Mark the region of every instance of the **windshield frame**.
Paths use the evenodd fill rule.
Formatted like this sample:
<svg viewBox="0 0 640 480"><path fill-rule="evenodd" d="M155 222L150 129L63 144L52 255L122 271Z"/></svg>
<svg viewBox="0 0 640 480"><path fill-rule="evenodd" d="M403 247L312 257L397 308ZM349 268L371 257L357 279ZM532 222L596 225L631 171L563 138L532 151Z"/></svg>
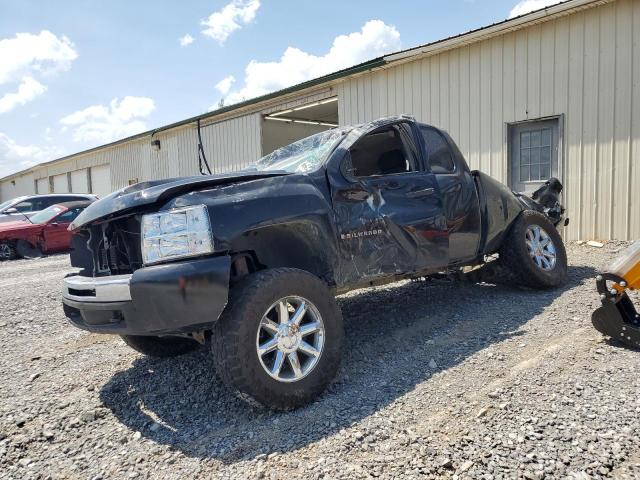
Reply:
<svg viewBox="0 0 640 480"><path fill-rule="evenodd" d="M50 223L53 220L60 215L64 213L69 210L63 206L58 204L54 204L41 211L27 218L32 224L43 225ZM56 213L43 221L37 221L37 217L42 216L46 213L54 209L59 209Z"/></svg>
<svg viewBox="0 0 640 480"><path fill-rule="evenodd" d="M344 139L351 128L349 127L339 127L328 129L305 137L283 146L263 156L250 165L241 170L246 171L281 172L291 174L308 174L317 171L327 164L328 160ZM306 153L310 153L317 150L321 150L327 144L329 144L325 151L311 163L311 168L305 169L304 164L310 161L302 156ZM314 147L299 151L295 151L305 142L312 141L312 138L327 135L327 139ZM297 157L302 157L294 162L293 168L285 168ZM290 155L278 156L288 150L292 150ZM271 158L270 162L266 161Z"/></svg>

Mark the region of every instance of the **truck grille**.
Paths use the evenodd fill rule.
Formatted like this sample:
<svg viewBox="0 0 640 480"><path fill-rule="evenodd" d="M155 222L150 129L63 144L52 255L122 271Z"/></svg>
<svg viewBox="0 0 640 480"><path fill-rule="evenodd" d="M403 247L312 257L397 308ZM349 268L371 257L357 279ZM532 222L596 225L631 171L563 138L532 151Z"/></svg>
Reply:
<svg viewBox="0 0 640 480"><path fill-rule="evenodd" d="M137 217L133 216L91 226L89 230L90 237L88 245L93 255L94 276L118 275L132 273L142 266L142 260L140 238L140 222Z"/></svg>

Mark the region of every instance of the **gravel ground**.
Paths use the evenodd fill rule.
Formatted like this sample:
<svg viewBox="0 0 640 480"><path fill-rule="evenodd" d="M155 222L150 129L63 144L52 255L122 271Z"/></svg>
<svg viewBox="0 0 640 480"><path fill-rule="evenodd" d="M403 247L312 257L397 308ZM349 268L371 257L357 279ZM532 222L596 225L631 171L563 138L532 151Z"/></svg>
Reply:
<svg viewBox="0 0 640 480"><path fill-rule="evenodd" d="M406 282L352 293L339 299L346 322L346 348L342 368L336 382L315 404L290 413L273 413L249 407L228 393L214 376L207 349L176 359L151 361L127 348L119 338L85 333L67 325L60 303L60 282L69 269L66 255L0 264L0 446L0 478L43 478L415 478L640 478L640 353L607 342L590 326L590 313L599 303L592 278L625 244L611 241L601 249L569 244L570 280L564 289L540 292L490 285L470 285L446 282Z"/></svg>

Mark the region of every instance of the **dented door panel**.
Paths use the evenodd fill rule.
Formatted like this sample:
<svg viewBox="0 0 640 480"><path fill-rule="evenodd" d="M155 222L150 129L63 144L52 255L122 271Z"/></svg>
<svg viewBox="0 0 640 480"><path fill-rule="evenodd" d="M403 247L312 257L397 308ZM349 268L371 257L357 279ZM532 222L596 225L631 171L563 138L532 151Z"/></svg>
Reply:
<svg viewBox="0 0 640 480"><path fill-rule="evenodd" d="M448 264L448 237L437 183L433 175L421 172L403 174L352 181L335 177L332 186L332 199L339 238L339 249L342 258L340 272L341 284L359 283L364 280L444 266Z"/></svg>
<svg viewBox="0 0 640 480"><path fill-rule="evenodd" d="M441 192L444 214L446 218L449 241L449 258L451 264L473 259L477 256L480 242L481 222L478 194L471 174L467 170L450 175L435 175Z"/></svg>

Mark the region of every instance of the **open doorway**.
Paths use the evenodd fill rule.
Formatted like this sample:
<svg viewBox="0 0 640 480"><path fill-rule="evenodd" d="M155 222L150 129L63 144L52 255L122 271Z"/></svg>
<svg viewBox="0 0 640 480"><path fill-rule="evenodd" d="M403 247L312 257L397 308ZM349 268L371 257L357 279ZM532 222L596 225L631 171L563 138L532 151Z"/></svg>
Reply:
<svg viewBox="0 0 640 480"><path fill-rule="evenodd" d="M306 137L338 126L338 97L330 98L274 112L264 116L262 123L262 154L266 155L281 147Z"/></svg>

